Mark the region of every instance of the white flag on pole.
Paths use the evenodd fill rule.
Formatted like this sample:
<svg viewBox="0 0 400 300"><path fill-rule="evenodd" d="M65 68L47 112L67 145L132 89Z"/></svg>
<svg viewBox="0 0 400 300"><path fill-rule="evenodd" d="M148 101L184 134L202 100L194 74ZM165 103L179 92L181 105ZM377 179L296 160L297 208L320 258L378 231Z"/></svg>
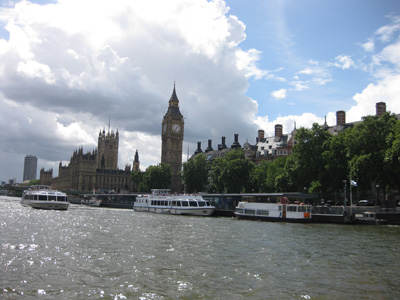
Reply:
<svg viewBox="0 0 400 300"><path fill-rule="evenodd" d="M351 181L351 185L353 186L357 186L357 182L356 182L352 180Z"/></svg>

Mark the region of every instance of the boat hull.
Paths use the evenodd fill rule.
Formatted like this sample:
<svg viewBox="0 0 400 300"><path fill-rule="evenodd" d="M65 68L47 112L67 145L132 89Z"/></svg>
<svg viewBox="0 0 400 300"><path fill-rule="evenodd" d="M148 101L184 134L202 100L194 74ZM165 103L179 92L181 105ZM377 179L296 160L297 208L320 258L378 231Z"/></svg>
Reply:
<svg viewBox="0 0 400 300"><path fill-rule="evenodd" d="M67 210L69 206L69 202L53 201L30 201L22 200L21 203L23 206L27 206L31 207L35 209L52 210Z"/></svg>
<svg viewBox="0 0 400 300"><path fill-rule="evenodd" d="M272 222L282 222L301 223L311 223L311 218L290 218L274 217L270 217L254 215L249 215L239 214L235 212L235 216L239 219L250 220L254 220Z"/></svg>
<svg viewBox="0 0 400 300"><path fill-rule="evenodd" d="M202 207L194 208L162 207L146 207L134 206L134 211L144 212L148 212L164 214L180 215L197 216L208 216L212 215L215 209L207 207L203 208Z"/></svg>
<svg viewBox="0 0 400 300"><path fill-rule="evenodd" d="M277 203L266 203L244 202L239 202L236 208L234 213L236 217L240 219L255 220L265 221L272 222L281 222L304 223L310 223L312 219L312 215L311 213L312 207L308 205Z"/></svg>

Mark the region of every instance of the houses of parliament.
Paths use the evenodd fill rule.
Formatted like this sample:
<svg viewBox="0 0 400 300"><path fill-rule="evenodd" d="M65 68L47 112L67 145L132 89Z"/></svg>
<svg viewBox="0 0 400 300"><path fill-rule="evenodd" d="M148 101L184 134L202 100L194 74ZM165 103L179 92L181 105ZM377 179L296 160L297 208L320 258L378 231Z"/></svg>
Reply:
<svg viewBox="0 0 400 300"><path fill-rule="evenodd" d="M72 155L69 164L65 166L60 162L58 170L58 177L53 177L53 169L48 170L40 169L40 183L44 185L49 185L58 190L72 190L81 191L104 190L113 191L117 193L128 193L136 190L135 184L131 179L131 173L139 171L140 164L138 150L136 150L135 156L132 165L126 165L124 169L118 169L119 132L108 129L107 133L104 129L99 131L97 149L90 152L84 153L82 148L75 150ZM178 192L182 190L181 182L179 173L181 169L182 161L182 149L184 129L184 124L183 117L179 109L179 103L174 84L173 92L169 102L168 110L163 118L161 135L162 141L161 162L167 163L171 166L172 190Z"/></svg>

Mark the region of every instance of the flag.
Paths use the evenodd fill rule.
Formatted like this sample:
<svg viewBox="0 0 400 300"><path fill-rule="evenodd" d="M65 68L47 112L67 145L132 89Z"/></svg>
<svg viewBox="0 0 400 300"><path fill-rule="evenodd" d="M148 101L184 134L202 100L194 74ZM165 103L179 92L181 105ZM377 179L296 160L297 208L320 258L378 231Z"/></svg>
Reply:
<svg viewBox="0 0 400 300"><path fill-rule="evenodd" d="M356 182L352 180L351 181L351 185L353 186L357 186L357 182Z"/></svg>

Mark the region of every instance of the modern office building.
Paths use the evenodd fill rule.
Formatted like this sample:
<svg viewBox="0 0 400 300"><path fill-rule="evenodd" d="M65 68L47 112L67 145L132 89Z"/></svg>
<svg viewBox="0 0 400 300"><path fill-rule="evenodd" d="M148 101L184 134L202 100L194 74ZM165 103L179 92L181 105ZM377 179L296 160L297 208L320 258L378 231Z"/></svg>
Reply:
<svg viewBox="0 0 400 300"><path fill-rule="evenodd" d="M33 155L28 155L25 157L24 166L23 181L30 180L36 180L37 168L37 157Z"/></svg>

